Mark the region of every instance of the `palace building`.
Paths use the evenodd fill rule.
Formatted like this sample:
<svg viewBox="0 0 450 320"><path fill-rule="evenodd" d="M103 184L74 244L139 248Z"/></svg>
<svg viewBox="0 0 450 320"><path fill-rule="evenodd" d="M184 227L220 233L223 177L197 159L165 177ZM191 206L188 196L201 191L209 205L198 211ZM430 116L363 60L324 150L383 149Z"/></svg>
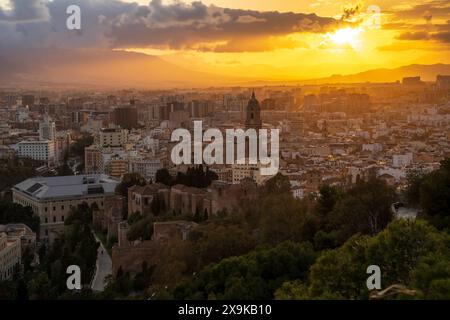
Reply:
<svg viewBox="0 0 450 320"><path fill-rule="evenodd" d="M64 231L64 221L69 215L72 209L83 203L87 203L91 207L95 202L99 209L103 210L105 199L115 196L115 189L119 181L106 175L84 175L53 177L36 177L28 179L16 185L12 188L13 196L13 202L25 206L31 207L35 215L39 216L40 220L40 240L46 242L50 242L59 237L60 233Z"/></svg>

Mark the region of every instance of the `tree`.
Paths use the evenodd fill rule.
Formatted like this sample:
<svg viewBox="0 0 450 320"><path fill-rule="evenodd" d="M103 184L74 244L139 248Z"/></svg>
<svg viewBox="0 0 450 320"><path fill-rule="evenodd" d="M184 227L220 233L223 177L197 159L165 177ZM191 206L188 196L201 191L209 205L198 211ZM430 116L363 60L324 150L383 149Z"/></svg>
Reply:
<svg viewBox="0 0 450 320"><path fill-rule="evenodd" d="M32 279L28 282L27 287L29 294L31 299L44 300L54 298L55 292L51 285L51 282L48 276L45 272L41 272L35 275L34 275Z"/></svg>
<svg viewBox="0 0 450 320"><path fill-rule="evenodd" d="M216 264L210 265L203 269L197 277L180 283L174 290L174 298L179 299L261 299L273 299L275 291L284 282L296 279L306 279L308 269L315 260L315 253L311 244L305 243L299 244L290 242L286 242L274 247L259 248L245 255L227 258Z"/></svg>
<svg viewBox="0 0 450 320"><path fill-rule="evenodd" d="M310 293L313 298L332 299L359 299L368 297L368 291L365 283L367 276L366 272L367 264L365 256L367 246L368 238L363 236L355 236L350 239L341 247L335 250L325 251L311 268L309 280L310 284Z"/></svg>
<svg viewBox="0 0 450 320"><path fill-rule="evenodd" d="M70 154L74 156L80 157L84 162L85 148L92 145L94 141L94 137L89 134L85 133L82 135L71 145L70 150Z"/></svg>
<svg viewBox="0 0 450 320"><path fill-rule="evenodd" d="M420 170L410 170L407 174L407 187L404 192L404 194L410 205L415 206L419 205L420 203L420 192L425 176L425 174Z"/></svg>
<svg viewBox="0 0 450 320"><path fill-rule="evenodd" d="M219 178L216 172L213 171L208 168L210 167L207 167L205 174L206 181L206 185L209 186L212 182L213 181L218 180Z"/></svg>
<svg viewBox="0 0 450 320"><path fill-rule="evenodd" d="M138 173L128 173L123 176L121 183L119 183L116 187L115 192L123 197L124 201L123 200L123 205L122 212L125 219L128 215L128 189L133 186L137 185L141 186L145 186L146 184L146 180Z"/></svg>
<svg viewBox="0 0 450 320"><path fill-rule="evenodd" d="M114 281L110 281L107 285L103 293L99 295L104 299L114 299L126 297L130 294L133 288L133 281L130 276L129 272L124 272L121 266L120 266L115 277Z"/></svg>
<svg viewBox="0 0 450 320"><path fill-rule="evenodd" d="M91 209L85 202L76 208L73 208L69 216L65 221L65 231L60 238L56 240L51 246L43 247L39 250L39 265L34 268L30 273L31 281L28 281L28 290L31 299L55 299L59 297L80 297L79 295L75 296L68 293L65 281L67 278L66 270L69 265L77 265L82 269L81 278L82 284L89 284L94 273L97 254L98 244L93 235L90 226L92 219L92 214ZM83 293L82 297L87 297L90 293Z"/></svg>
<svg viewBox="0 0 450 320"><path fill-rule="evenodd" d="M151 210L152 214L157 216L158 215L161 213L161 202L164 201L157 196L159 195L155 195L151 203Z"/></svg>
<svg viewBox="0 0 450 320"><path fill-rule="evenodd" d="M115 192L116 190L116 193L121 195L127 199L128 195L128 188L137 185L141 186L145 186L146 184L145 178L144 178L138 173L126 173L123 177L121 181L116 187Z"/></svg>
<svg viewBox="0 0 450 320"><path fill-rule="evenodd" d="M307 229L307 216L306 209L299 200L295 199L290 193L274 193L266 196L260 200L259 215L260 213L259 226L262 243L277 244L287 240L297 241L300 242L309 238L309 233Z"/></svg>
<svg viewBox="0 0 450 320"><path fill-rule="evenodd" d="M333 230L338 230L339 239L343 242L354 234L359 233L373 235L383 230L392 219L392 214L390 207L395 199L395 191L382 180L372 176L368 181L361 181L345 192L335 205L333 211L329 214L328 225L325 229L330 231Z"/></svg>
<svg viewBox="0 0 450 320"><path fill-rule="evenodd" d="M39 217L34 215L31 207L24 207L18 204L5 200L0 200L0 224L19 223L23 223L30 227L35 233L38 229L40 221Z"/></svg>
<svg viewBox="0 0 450 320"><path fill-rule="evenodd" d="M149 287L151 283L151 278L154 270L154 266L149 267L147 262L143 260L142 267L142 271L135 276L133 282L133 287L135 291L142 291Z"/></svg>
<svg viewBox="0 0 450 320"><path fill-rule="evenodd" d="M169 172L166 168L162 168L162 169L157 170L155 180L156 183L160 183L164 184L168 186L172 185L172 178Z"/></svg>
<svg viewBox="0 0 450 320"><path fill-rule="evenodd" d="M327 185L322 185L319 190L319 196L317 200L317 204L316 209L317 213L322 219L326 219L327 216L334 208L339 199L342 197L342 193L338 187Z"/></svg>
<svg viewBox="0 0 450 320"><path fill-rule="evenodd" d="M66 176L73 175L73 172L69 165L68 166L67 162L64 162L63 165L60 166L56 168L57 176Z"/></svg>
<svg viewBox="0 0 450 320"><path fill-rule="evenodd" d="M155 267L152 277L152 284L171 288L179 282L183 278L189 276L194 272L195 258L193 251L192 242L179 239L175 237L167 242L160 254L160 258L159 262Z"/></svg>
<svg viewBox="0 0 450 320"><path fill-rule="evenodd" d="M449 240L448 235L440 232L424 221L411 221L399 220L393 222L384 230L370 240L367 250L367 262L370 264L377 264L383 271L383 286L386 287L392 284L398 284L408 285L411 281L411 272L418 266L420 259L431 253L446 255L449 250L447 245Z"/></svg>
<svg viewBox="0 0 450 320"><path fill-rule="evenodd" d="M276 290L275 295L275 299L280 300L306 300L310 299L308 286L304 282L297 280L293 281L289 281L284 283L281 287Z"/></svg>
<svg viewBox="0 0 450 320"><path fill-rule="evenodd" d="M420 206L424 209L427 219L437 227L442 228L450 227L450 158L441 161L441 165L439 169L425 176L420 186Z"/></svg>
<svg viewBox="0 0 450 320"><path fill-rule="evenodd" d="M22 181L32 177L36 175L35 169L42 165L40 162L27 159L18 159L14 158L14 159L7 162L3 161L0 161L0 177L1 175L0 184L0 191L5 191L9 188Z"/></svg>
<svg viewBox="0 0 450 320"><path fill-rule="evenodd" d="M349 239L338 249L324 251L310 270L309 283L309 293L312 298L363 299L368 297L369 292L365 284L367 278L366 269L369 265L376 265L380 267L382 274L382 287L386 288L392 285L402 285L410 289L418 289L418 297L428 298L447 294L447 283L450 274L449 265L450 250L448 244L450 240L448 233L440 232L425 221L415 221L397 220L390 223L385 230L372 237L357 235Z"/></svg>
<svg viewBox="0 0 450 320"><path fill-rule="evenodd" d="M417 299L433 299L446 300L450 299L450 257L441 253L435 253L433 252L421 259L420 261L411 273L412 282L412 286L418 289Z"/></svg>
<svg viewBox="0 0 450 320"><path fill-rule="evenodd" d="M265 184L263 188L264 195L265 194L269 195L278 194L283 194L290 193L290 188L291 190L289 179L288 177L281 174L282 173L277 173L274 177L270 178Z"/></svg>
<svg viewBox="0 0 450 320"><path fill-rule="evenodd" d="M227 226L219 225L209 224L204 226L202 231L195 231L201 233L195 244L194 250L198 259L199 266L205 266L213 262L218 262L223 259L227 258L231 256L244 254L255 248L255 240L251 237L247 231L236 225Z"/></svg>
<svg viewBox="0 0 450 320"><path fill-rule="evenodd" d="M148 216L140 219L131 224L130 228L127 234L127 238L131 241L138 240L138 239L145 240L150 240L153 234L153 224L154 220L152 216Z"/></svg>
<svg viewBox="0 0 450 320"><path fill-rule="evenodd" d="M193 167L189 167L185 173L181 172L178 172L175 180L170 182L173 184L171 185L180 184L192 187L202 188L206 188L211 184L213 180L217 180L218 178L217 174L208 168L204 169L202 165ZM167 180L167 174L163 171L160 175L165 174L161 179Z"/></svg>

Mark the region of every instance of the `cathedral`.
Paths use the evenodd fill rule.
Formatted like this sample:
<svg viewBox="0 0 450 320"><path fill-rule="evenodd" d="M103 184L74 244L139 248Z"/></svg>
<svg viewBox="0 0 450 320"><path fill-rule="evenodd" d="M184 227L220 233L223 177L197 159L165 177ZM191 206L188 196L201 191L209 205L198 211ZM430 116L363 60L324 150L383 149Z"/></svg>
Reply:
<svg viewBox="0 0 450 320"><path fill-rule="evenodd" d="M253 90L250 100L248 102L246 111L245 128L246 130L250 129L254 129L256 132L256 141L252 141L256 147L256 157L258 157L259 151L259 131L262 127L261 110L259 102L256 98ZM246 158L250 157L250 146L251 142L247 139L245 141L245 156Z"/></svg>
<svg viewBox="0 0 450 320"><path fill-rule="evenodd" d="M254 91L253 90L251 98L248 102L246 112L246 116L245 125L246 129L254 129L258 131L262 127L261 112L259 101L256 99Z"/></svg>

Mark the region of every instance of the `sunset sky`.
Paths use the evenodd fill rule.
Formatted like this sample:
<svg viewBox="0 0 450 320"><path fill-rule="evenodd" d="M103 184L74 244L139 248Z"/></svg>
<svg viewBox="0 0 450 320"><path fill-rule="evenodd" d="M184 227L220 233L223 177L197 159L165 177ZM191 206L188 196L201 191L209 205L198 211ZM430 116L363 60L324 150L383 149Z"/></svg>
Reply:
<svg viewBox="0 0 450 320"><path fill-rule="evenodd" d="M53 48L65 48L113 50L124 50L150 54L185 69L229 76L251 75L255 77L267 79L303 79L323 77L335 74L349 74L375 68L393 68L410 64L450 63L450 1L396 0L357 1L325 0L207 0L192 2L183 1L79 0L0 0L0 57L12 59L17 50ZM82 10L82 31L77 37L63 29L66 17L64 8L70 4L79 4ZM368 11L369 5L380 7L380 15Z"/></svg>

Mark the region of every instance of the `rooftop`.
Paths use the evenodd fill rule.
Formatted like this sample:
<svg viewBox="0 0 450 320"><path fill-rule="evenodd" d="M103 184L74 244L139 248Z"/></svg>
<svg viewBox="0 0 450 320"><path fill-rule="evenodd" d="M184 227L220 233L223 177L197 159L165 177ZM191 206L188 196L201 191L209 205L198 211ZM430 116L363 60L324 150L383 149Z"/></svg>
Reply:
<svg viewBox="0 0 450 320"><path fill-rule="evenodd" d="M98 175L79 175L71 176L49 177L37 177L28 179L14 186L13 189L19 191L37 199L42 200L58 198L64 198L90 196L104 194L109 195L114 194L116 185L120 182L118 180L103 174Z"/></svg>

